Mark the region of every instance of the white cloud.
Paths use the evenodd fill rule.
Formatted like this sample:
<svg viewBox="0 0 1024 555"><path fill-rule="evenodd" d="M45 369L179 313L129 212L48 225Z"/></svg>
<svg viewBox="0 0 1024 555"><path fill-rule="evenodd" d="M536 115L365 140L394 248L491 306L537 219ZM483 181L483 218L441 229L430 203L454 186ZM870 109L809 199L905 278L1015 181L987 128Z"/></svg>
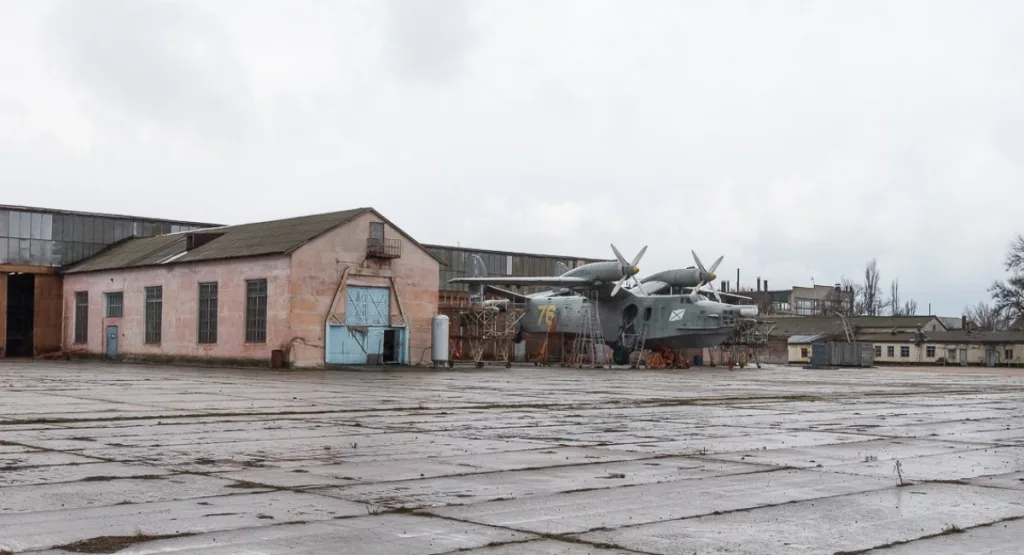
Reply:
<svg viewBox="0 0 1024 555"><path fill-rule="evenodd" d="M345 0L178 2L107 0L101 10L72 1L9 3L0 7L0 162L6 202L232 223L372 204L423 241L610 258L610 241L629 257L647 243L644 271L692 264L691 248L708 263L724 253L720 275L733 279L738 265L748 286L759 274L776 286L861 276L865 261L877 256L884 280L899 276L903 294L948 315L985 296L985 286L1001 272L1001 255L1018 224L1024 144L1024 64L1017 55L1024 43L1016 27L1024 7L1009 1L968 6L950 1L750 4L746 2L624 4L607 0L444 2Z"/></svg>

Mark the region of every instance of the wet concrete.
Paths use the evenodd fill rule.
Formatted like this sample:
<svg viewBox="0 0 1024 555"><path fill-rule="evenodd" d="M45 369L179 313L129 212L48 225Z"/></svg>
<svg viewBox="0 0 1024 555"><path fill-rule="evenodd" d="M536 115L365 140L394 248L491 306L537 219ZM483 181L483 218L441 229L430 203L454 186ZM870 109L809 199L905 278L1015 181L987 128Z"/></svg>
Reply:
<svg viewBox="0 0 1024 555"><path fill-rule="evenodd" d="M815 371L787 368L656 371L540 369L372 372L238 370L80 363L0 363L0 553L71 553L60 546L104 536L139 536L130 553L470 553L475 555L673 553L824 553L872 550L887 553L1017 553L1024 534L1024 372L865 370Z"/></svg>

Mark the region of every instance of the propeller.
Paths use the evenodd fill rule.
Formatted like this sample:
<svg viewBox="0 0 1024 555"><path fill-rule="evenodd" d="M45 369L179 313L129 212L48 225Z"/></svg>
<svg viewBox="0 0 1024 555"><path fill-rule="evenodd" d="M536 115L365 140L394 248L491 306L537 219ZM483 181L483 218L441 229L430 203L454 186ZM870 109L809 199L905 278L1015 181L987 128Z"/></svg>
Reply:
<svg viewBox="0 0 1024 555"><path fill-rule="evenodd" d="M614 296L618 293L627 279L632 278L635 284L640 285L635 276L640 271L637 265L645 253L647 249L646 245L638 252L631 263L627 263L625 259L615 245L611 243L611 247L619 263L622 275L610 294ZM642 292L642 288L637 290Z"/></svg>
<svg viewBox="0 0 1024 555"><path fill-rule="evenodd" d="M714 281L717 277L715 271L722 261L724 257L724 255L718 257L709 270L705 268L702 262L694 250L690 250L696 264L700 271L701 281L691 291L691 297L695 300L700 289L705 285L710 285L713 294L718 302L722 302L720 295L714 286Z"/></svg>

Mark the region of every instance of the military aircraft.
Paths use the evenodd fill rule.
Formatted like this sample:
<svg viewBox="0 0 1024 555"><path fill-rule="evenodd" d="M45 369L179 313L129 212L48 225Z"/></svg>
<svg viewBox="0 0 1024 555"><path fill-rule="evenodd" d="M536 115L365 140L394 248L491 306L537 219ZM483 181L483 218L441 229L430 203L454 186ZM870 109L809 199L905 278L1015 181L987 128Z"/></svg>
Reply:
<svg viewBox="0 0 1024 555"><path fill-rule="evenodd" d="M526 313L520 321L520 332L545 333L551 328L573 337L581 327L580 309L584 303L596 301L602 333L606 344L613 348L613 362L626 365L631 351L639 347L639 337L644 336L644 348L676 350L717 346L726 340L739 319L757 316L757 306L728 304L720 301L723 295L746 300L750 297L717 292L713 287L714 271L721 262L721 256L708 271L692 250L697 267L659 272L640 281L636 280L639 262L647 248L643 249L628 263L615 246L611 246L617 260L589 263L570 270L563 264L556 269L557 276L521 277L487 276L484 262L475 255L472 262L472 277L450 279L449 283L471 283L471 299L495 310L505 309L510 304L523 306ZM521 294L497 286L547 286L551 289L531 294ZM701 288L709 283L716 300L711 300ZM484 292L494 293L503 299L484 300ZM624 285L627 279L635 282L631 288ZM667 287L669 294L661 294Z"/></svg>

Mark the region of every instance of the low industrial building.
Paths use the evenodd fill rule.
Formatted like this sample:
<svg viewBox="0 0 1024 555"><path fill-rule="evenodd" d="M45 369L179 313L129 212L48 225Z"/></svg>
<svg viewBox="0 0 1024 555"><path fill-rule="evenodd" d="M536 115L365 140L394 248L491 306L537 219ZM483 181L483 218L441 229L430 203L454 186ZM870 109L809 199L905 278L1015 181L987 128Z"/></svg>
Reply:
<svg viewBox="0 0 1024 555"><path fill-rule="evenodd" d="M56 356L66 351L104 355L115 347L119 357L218 358L258 362L269 351L281 351L286 361L298 365L317 364L320 357L311 356L308 349L326 349L328 338L316 342L326 331L286 334L280 324L283 320L290 326L309 317L309 295L297 294L285 304L268 300L270 310L286 309L287 316L267 316L276 331L269 330L266 348L244 341L231 347L220 337L240 337L242 324L231 320L243 309L229 304L230 314L219 313L218 344L192 342L182 329L193 324L175 319L161 319L160 346L144 340L138 346L126 334L115 343L102 342L102 353L91 343L105 333L107 302L112 303L111 314L117 314L117 301L121 299L122 320L118 325L118 335L131 333L126 324L145 326L144 316L132 302L132 294L122 286L120 298L110 286L99 292L94 283L85 288L83 278L103 273L135 275L143 269L170 268L181 276L180 264L217 263L237 274L254 263L266 265L275 255L279 259L264 270L282 271L282 254L253 247L257 242L277 240L270 234L243 242L193 233L190 247L187 233L205 230L229 231L234 238L247 227L33 207L0 205L0 357ZM438 245L421 245L398 232L399 248L391 241L392 225L385 223L387 238L369 238L362 233L360 246L347 245L343 260L349 260L361 253L371 261L406 260L424 247L436 261L434 307L443 313L464 306L469 299L466 285L446 283L449 279L469 274L473 254L481 256L490 275L551 276L560 262L570 268L602 259ZM336 352L323 352L323 364L342 362L348 364L396 359L415 363L430 353L416 348L427 345L427 337L397 346L401 358L374 352L364 357L338 341L331 342ZM88 298L79 296L90 316L83 322L86 341L75 343L75 291L84 286ZM227 297L230 285L217 282L217 302L221 304L243 302L242 291ZM248 225L275 227L281 222L322 218L328 214ZM214 288L206 281L202 303L213 303ZM159 304L170 303L170 290L161 283ZM391 259L388 249L400 248L402 255ZM229 258L211 259L213 248ZM288 265L289 280L295 281L295 269ZM235 243L238 250L223 250L227 243ZM375 342L382 344L381 331L375 330ZM324 326L325 313L320 315L321 328L342 332ZM388 332L389 354L395 332ZM343 306L331 321L337 326ZM199 313L191 317L198 331ZM152 237L166 237L148 242L136 241ZM355 229L347 223L343 235ZM383 241L371 250L370 241ZM198 290L192 303L200 303ZM117 253L137 253L135 258ZM536 288L516 288L523 293ZM169 259L180 250L181 258ZM314 248L302 246L302 254ZM207 327L211 318L203 317ZM404 263L394 262L400 270Z"/></svg>
<svg viewBox="0 0 1024 555"><path fill-rule="evenodd" d="M129 237L145 237L212 227L216 224L5 205L0 205L0 357L29 357L59 351L62 343L61 329L63 300L61 268L67 267L103 250L111 244Z"/></svg>
<svg viewBox="0 0 1024 555"><path fill-rule="evenodd" d="M768 348L775 355L781 354L792 364L809 364L812 343L834 341L854 341L866 336L876 336L885 334L947 331L944 319L936 316L857 316L843 319L837 316L819 316L815 317L786 317L770 318Z"/></svg>
<svg viewBox="0 0 1024 555"><path fill-rule="evenodd" d="M220 361L239 363L278 363L301 367L319 367L332 364L413 363L430 347L431 318L437 311L439 263L426 249L371 207L258 223L191 230L145 238L128 238L63 271L64 343L65 349L111 358Z"/></svg>
<svg viewBox="0 0 1024 555"><path fill-rule="evenodd" d="M876 363L881 364L908 365L941 365L945 364L979 366L1021 366L1024 362L1024 331L972 331L956 330L921 334L911 333L883 334L864 335L860 340L874 345Z"/></svg>
<svg viewBox="0 0 1024 555"><path fill-rule="evenodd" d="M759 310L759 314L766 316L792 316L815 317L838 313L853 313L855 295L853 289L840 284L830 285L795 286L782 289L769 289L767 281L757 277L755 287L749 288L738 287L730 281L722 281L721 288L725 291L739 294L750 297Z"/></svg>
<svg viewBox="0 0 1024 555"><path fill-rule="evenodd" d="M1024 365L1024 331L968 331L961 328L948 330L945 323L954 320L932 316L912 316L892 317L879 316L875 317L857 317L848 319L848 326L853 335L848 335L841 322L834 318L803 318L781 319L772 332L778 340L786 338L789 364L805 365L810 363L815 345L833 342L840 343L849 341L871 346L873 363L877 365L926 365L1017 366Z"/></svg>

